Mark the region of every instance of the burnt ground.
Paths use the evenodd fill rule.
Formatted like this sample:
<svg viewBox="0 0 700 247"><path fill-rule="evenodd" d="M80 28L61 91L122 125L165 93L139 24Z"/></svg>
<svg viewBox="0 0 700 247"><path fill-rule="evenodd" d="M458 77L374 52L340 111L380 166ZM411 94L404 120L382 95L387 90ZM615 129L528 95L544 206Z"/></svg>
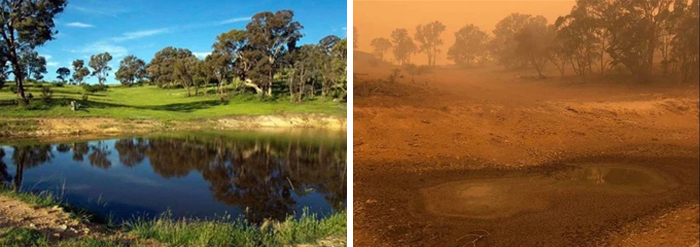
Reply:
<svg viewBox="0 0 700 247"><path fill-rule="evenodd" d="M361 75L354 81L354 245L359 246L472 246L471 241L479 236L488 235L475 242L477 246L690 246L698 241L698 135L698 86L663 82L641 85L614 77L600 79L558 78L543 80L531 80L520 72L510 72L492 68L468 70L436 69L430 74L415 77L405 76L394 83L376 80L387 78L391 68L363 66L355 62L355 72ZM678 185L661 193L642 195L619 195L582 191L541 194L537 198L548 202L546 209L487 219L439 216L429 213L421 196L421 190L447 182L528 175L544 175L563 169L575 162L613 163L653 168L669 177Z"/></svg>

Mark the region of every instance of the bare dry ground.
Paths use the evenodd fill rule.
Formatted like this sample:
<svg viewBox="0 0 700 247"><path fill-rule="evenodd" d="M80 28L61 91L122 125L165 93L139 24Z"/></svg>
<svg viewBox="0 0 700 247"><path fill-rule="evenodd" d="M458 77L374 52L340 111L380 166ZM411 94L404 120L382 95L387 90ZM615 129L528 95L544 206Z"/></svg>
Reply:
<svg viewBox="0 0 700 247"><path fill-rule="evenodd" d="M393 84L385 81L392 68L385 66L368 66L356 60L354 70L357 75L354 81L354 242L356 246L473 246L543 246L689 246L698 242L698 141L699 135L698 86L663 82L640 85L626 80L623 76L530 80L528 71L505 71L497 67L463 70L444 68L435 69L429 74L412 77L405 75ZM494 179L525 174L551 174L567 168L566 164L582 162L617 163L648 167L667 174L678 186L663 194L619 196L563 191L558 194L539 196L549 203L544 211L490 219L459 218L431 214L421 198L421 190L450 182L481 178Z"/></svg>
<svg viewBox="0 0 700 247"><path fill-rule="evenodd" d="M321 114L286 114L279 115L241 116L209 119L176 121L145 119L120 119L97 117L71 118L59 118L55 117L45 118L0 118L0 126L5 126L0 132L0 138L26 138L26 137L47 139L59 137L72 137L84 135L94 135L105 136L135 133L147 133L167 131L209 130L213 129L224 130L250 130L269 129L310 128L337 130L346 130L346 118Z"/></svg>

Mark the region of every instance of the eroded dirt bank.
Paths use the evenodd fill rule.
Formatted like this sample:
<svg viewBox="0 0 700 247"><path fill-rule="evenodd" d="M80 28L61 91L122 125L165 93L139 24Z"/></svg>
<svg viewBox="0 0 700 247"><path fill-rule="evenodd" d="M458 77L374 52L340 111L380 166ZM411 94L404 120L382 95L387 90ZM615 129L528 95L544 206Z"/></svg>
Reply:
<svg viewBox="0 0 700 247"><path fill-rule="evenodd" d="M317 114L299 114L296 115L239 116L213 119L191 120L160 120L136 119L88 118L0 118L0 123L4 128L0 130L0 138L13 138L36 137L48 138L69 137L84 135L100 136L111 135L145 133L164 131L181 131L207 129L228 130L241 130L287 128L311 128L335 130L346 130L346 118L342 117Z"/></svg>
<svg viewBox="0 0 700 247"><path fill-rule="evenodd" d="M439 69L430 74L416 77L413 84L409 78L399 79L399 83L369 82L378 78L387 79L389 68L363 68L356 64L355 71L362 73L363 82L355 80L354 117L354 241L357 246L472 246L470 241L485 234L480 230L486 230L489 236L475 242L479 246L689 246L697 242L698 216L698 87L665 83L642 85L618 82L613 79L598 81L549 79L540 81L524 80L512 73L490 68L464 71ZM571 162L617 163L634 166L648 166L672 177L678 187L663 193L618 196L568 191L540 195L548 203L542 210L533 209L506 217L482 219L439 216L428 212L419 191L450 182L483 178L498 179L509 176L531 175L542 176L564 168Z"/></svg>

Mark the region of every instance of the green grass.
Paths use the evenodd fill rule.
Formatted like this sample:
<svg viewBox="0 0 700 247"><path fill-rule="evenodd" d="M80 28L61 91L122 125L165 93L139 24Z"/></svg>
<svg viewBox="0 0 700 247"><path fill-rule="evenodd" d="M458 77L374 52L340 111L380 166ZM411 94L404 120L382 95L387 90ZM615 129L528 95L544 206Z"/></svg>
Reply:
<svg viewBox="0 0 700 247"><path fill-rule="evenodd" d="M13 190L7 189L0 187L0 195L15 199L35 206L42 207L61 206L61 202L59 198L52 193L47 191L43 191L38 193L21 193Z"/></svg>
<svg viewBox="0 0 700 247"><path fill-rule="evenodd" d="M282 222L265 222L260 225L249 224L244 220L232 220L228 217L210 220L199 220L187 219L173 220L166 214L153 220L137 220L126 225L131 231L141 238L153 239L172 246L191 246L196 247L219 246L223 247L232 246L248 247L261 246L283 246L306 243L313 243L321 239L329 237L337 237L344 238L346 234L346 212L341 212L319 219L317 214L304 213L297 219L290 217Z"/></svg>
<svg viewBox="0 0 700 247"><path fill-rule="evenodd" d="M0 231L0 246L7 247L83 247L125 247L127 246L122 244L117 240L106 240L90 238L80 239L75 239L63 241L56 243L51 243L47 237L37 230L24 228L12 228L4 233Z"/></svg>
<svg viewBox="0 0 700 247"><path fill-rule="evenodd" d="M323 217L316 214L311 214L305 209L303 214L297 218L291 216L282 222L267 221L261 224L252 224L241 218L233 219L229 216L220 217L215 219L173 219L167 213L153 219L137 219L112 228L132 234L141 239L152 239L170 246L210 247L208 246L229 247L287 246L298 244L313 243L326 238L334 238L344 239L346 235L347 223L346 212L339 212ZM4 234L0 229L0 246L17 247L21 246L38 247L58 246L62 247L93 246L113 247L122 246L118 240L85 239L62 241L58 243L50 243L43 234L35 230L20 228L12 228ZM61 205L61 201L55 196L48 192L34 193L22 193L5 189L0 189L0 195L16 199L32 205L41 207L60 206L71 208L67 205ZM76 211L69 208L69 212Z"/></svg>
<svg viewBox="0 0 700 247"><path fill-rule="evenodd" d="M69 106L71 100L82 101L83 90L80 86L68 85L60 87L47 83L42 83L40 87L50 87L53 91L53 97L49 103L41 99L41 88L36 85L30 84L25 85L27 93L32 93L35 97L27 108L11 104L19 98L7 86L0 90L0 117L108 117L124 119L135 119L139 118L167 120L184 120L214 118L241 115L302 114L307 113L314 113L343 116L347 113L345 104L319 98L315 100L299 103L292 103L287 100L264 101L251 94L234 95L229 101L221 101L217 95L210 93L207 97L201 89L198 96L185 97L185 89L175 89L167 90L152 86L143 86L127 87L111 85L108 91L102 91L89 95L85 108L78 111L72 111Z"/></svg>

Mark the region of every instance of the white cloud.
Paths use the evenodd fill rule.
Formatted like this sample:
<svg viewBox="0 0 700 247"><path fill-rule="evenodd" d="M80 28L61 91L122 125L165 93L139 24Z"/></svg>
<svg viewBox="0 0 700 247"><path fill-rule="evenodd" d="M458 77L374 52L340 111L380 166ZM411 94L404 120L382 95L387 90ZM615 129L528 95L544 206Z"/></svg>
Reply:
<svg viewBox="0 0 700 247"><path fill-rule="evenodd" d="M65 25L69 27L85 28L89 28L94 27L94 25L78 22L72 22Z"/></svg>
<svg viewBox="0 0 700 247"><path fill-rule="evenodd" d="M120 37L116 37L111 40L113 40L117 42L141 38L170 32L173 30L170 28L160 28L162 29L157 29L147 30L132 32L122 33L124 34Z"/></svg>
<svg viewBox="0 0 700 247"><path fill-rule="evenodd" d="M98 43L93 43L81 48L69 50L69 52L73 53L86 54L86 56L96 54L107 52L115 58L123 57L128 54L128 50L125 47L111 44L102 42L96 42Z"/></svg>
<svg viewBox="0 0 700 247"><path fill-rule="evenodd" d="M58 67L59 65L59 63L57 62L47 62L47 66L52 67Z"/></svg>
<svg viewBox="0 0 700 247"><path fill-rule="evenodd" d="M50 55L39 55L45 58L47 60L49 60L53 57Z"/></svg>
<svg viewBox="0 0 700 247"><path fill-rule="evenodd" d="M247 21L251 20L251 17L236 17L238 18L234 18L218 22L217 24L220 25L228 24L233 23Z"/></svg>
<svg viewBox="0 0 700 247"><path fill-rule="evenodd" d="M212 53L210 52L192 52L193 54L194 55L199 58L202 59L207 58L205 57L209 55L210 54Z"/></svg>

